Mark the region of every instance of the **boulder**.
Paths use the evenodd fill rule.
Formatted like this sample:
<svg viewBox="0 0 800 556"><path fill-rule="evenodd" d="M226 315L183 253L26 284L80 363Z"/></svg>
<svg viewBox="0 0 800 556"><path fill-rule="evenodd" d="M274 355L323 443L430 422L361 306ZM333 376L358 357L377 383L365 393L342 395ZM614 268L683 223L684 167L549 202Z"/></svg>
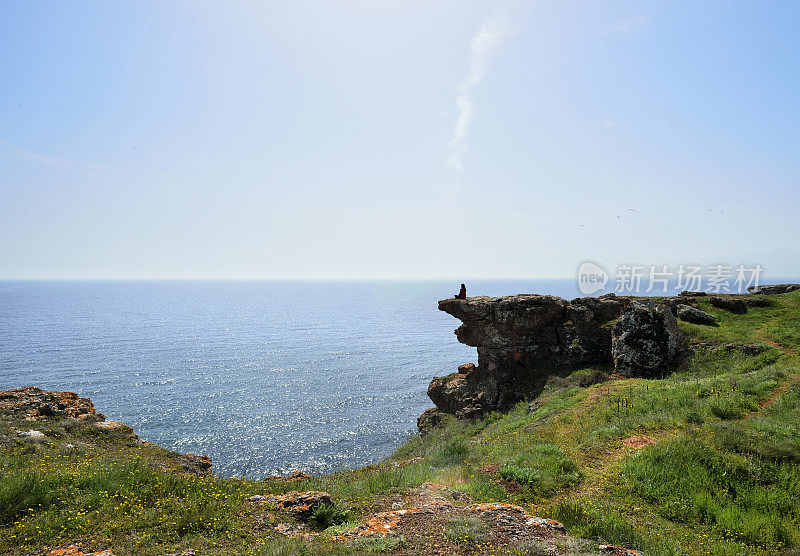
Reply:
<svg viewBox="0 0 800 556"><path fill-rule="evenodd" d="M213 463L211 458L206 456L198 455L187 453L179 456L180 468L180 472L201 476L211 476Z"/></svg>
<svg viewBox="0 0 800 556"><path fill-rule="evenodd" d="M661 300L660 303L670 308L673 314L674 315L678 316L678 310L680 305L684 305L694 307L694 305L697 301L694 297L676 296L672 297L668 297Z"/></svg>
<svg viewBox="0 0 800 556"><path fill-rule="evenodd" d="M719 296L712 296L708 298L712 306L731 312L741 314L747 312L747 305L744 300L735 297Z"/></svg>
<svg viewBox="0 0 800 556"><path fill-rule="evenodd" d="M717 321L716 317L706 312L694 307L683 304L679 304L677 307L677 314L678 318L684 321L696 324L707 325L716 325Z"/></svg>
<svg viewBox="0 0 800 556"><path fill-rule="evenodd" d="M770 295L776 295L790 292L800 290L800 284L780 284L778 285L769 285L751 286L747 288L749 293L753 294Z"/></svg>
<svg viewBox="0 0 800 556"><path fill-rule="evenodd" d="M17 432L17 437L28 440L36 441L37 440L45 440L46 436L43 432L36 430L29 430L27 431L21 431Z"/></svg>
<svg viewBox="0 0 800 556"><path fill-rule="evenodd" d="M270 481L287 483L294 482L309 480L313 479L313 476L304 472L299 470L295 470L287 476L283 475L270 476L264 477L263 481Z"/></svg>
<svg viewBox="0 0 800 556"><path fill-rule="evenodd" d="M497 407L500 394L500 385L495 378L476 366L475 370L466 375L460 373L444 377L435 377L428 386L428 396L441 411L453 414L460 418L472 417Z"/></svg>
<svg viewBox="0 0 800 556"><path fill-rule="evenodd" d="M648 305L642 302L636 302L612 327L612 353L615 369L624 376L654 377L663 375L673 364L677 355L681 337L675 317L669 309L662 305Z"/></svg>
<svg viewBox="0 0 800 556"><path fill-rule="evenodd" d="M445 414L437 408L431 408L424 411L417 420L417 425L419 433L423 435L430 431L432 429L437 427L441 423L442 419Z"/></svg>

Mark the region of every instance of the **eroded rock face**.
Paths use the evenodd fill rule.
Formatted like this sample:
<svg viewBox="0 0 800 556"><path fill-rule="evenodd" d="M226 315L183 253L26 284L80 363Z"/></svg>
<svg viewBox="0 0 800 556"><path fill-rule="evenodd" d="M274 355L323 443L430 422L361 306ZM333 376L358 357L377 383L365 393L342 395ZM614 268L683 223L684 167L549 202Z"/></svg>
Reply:
<svg viewBox="0 0 800 556"><path fill-rule="evenodd" d="M630 308L612 327L612 352L615 369L625 376L636 376L653 377L660 376L668 370L676 358L681 338L675 317L669 309L662 305L652 305L636 302Z"/></svg>
<svg viewBox="0 0 800 556"><path fill-rule="evenodd" d="M437 407L447 413L456 414L459 418L475 416L488 409L500 407L503 402L500 398L501 394L500 384L496 378L486 373L476 371L468 375L458 374L447 377L435 377L428 386L428 395Z"/></svg>
<svg viewBox="0 0 800 556"><path fill-rule="evenodd" d="M571 301L548 295L523 294L496 298L488 297L443 300L439 302L439 309L460 319L463 324L455 331L459 342L478 348L478 365L461 365L457 374L434 378L427 392L439 410L460 417L471 417L487 411L507 409L525 398L535 385L543 383L548 376L559 370L606 363L618 365L621 372L631 375L648 375L663 372L675 358L680 337L672 311L663 305L644 307L641 300L609 294L599 297L578 298ZM616 332L617 352L612 349L612 328L621 318L632 313ZM429 416L419 422L427 426L430 421Z"/></svg>
<svg viewBox="0 0 800 556"><path fill-rule="evenodd" d="M560 368L599 363L611 363L611 325L631 304L630 299L609 295L596 298L580 298L570 301L555 296L524 294L497 298L483 297L441 300L438 308L460 319L463 323L456 331L458 341L477 348L479 365L461 365L458 373L445 377L437 377L429 384L428 395L440 410L461 417L475 416L486 411L507 409L525 397L526 390L534 383L543 381L556 367Z"/></svg>
<svg viewBox="0 0 800 556"><path fill-rule="evenodd" d="M579 298L572 301L549 295L524 294L497 298L475 297L464 300L448 299L439 302L439 309L460 319L464 323L456 330L457 340L478 349L478 369L502 375L510 368L517 367L531 368L556 363L563 365L578 365L604 359L610 361L607 348L610 341L610 328L603 325L619 317L630 304L630 299L613 296Z"/></svg>
<svg viewBox="0 0 800 556"><path fill-rule="evenodd" d="M188 453L179 456L180 466L180 472L201 476L210 476L212 473L212 458L205 456Z"/></svg>

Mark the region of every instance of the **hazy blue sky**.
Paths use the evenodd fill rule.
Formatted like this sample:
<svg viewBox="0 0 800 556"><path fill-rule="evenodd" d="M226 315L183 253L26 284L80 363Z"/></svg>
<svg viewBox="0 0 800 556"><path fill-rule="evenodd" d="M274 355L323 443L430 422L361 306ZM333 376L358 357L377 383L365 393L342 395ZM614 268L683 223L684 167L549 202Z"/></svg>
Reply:
<svg viewBox="0 0 800 556"><path fill-rule="evenodd" d="M505 277L570 276L584 258L606 263L761 262L772 274L800 274L800 2L781 2L561 2L417 1L159 2L25 2L0 4L0 277Z"/></svg>

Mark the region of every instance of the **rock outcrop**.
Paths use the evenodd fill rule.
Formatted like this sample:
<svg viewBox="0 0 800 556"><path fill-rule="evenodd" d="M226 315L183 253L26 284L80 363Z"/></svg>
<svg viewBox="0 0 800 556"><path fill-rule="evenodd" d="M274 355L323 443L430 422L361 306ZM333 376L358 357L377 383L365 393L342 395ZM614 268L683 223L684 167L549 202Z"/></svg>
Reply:
<svg viewBox="0 0 800 556"><path fill-rule="evenodd" d="M800 284L780 284L776 285L764 285L747 287L750 294L772 295L776 295L790 292L800 290Z"/></svg>
<svg viewBox="0 0 800 556"><path fill-rule="evenodd" d="M614 323L612 330L612 353L615 369L624 376L658 377L667 371L676 357L681 337L676 320L670 309L662 305L649 305L637 302Z"/></svg>
<svg viewBox="0 0 800 556"><path fill-rule="evenodd" d="M32 386L23 388L0 391L0 413L16 414L29 420L33 420L40 417L69 417L81 420L91 420L104 421L106 417L102 413L97 413L90 399L79 397L75 392L61 392L45 391Z"/></svg>
<svg viewBox="0 0 800 556"><path fill-rule="evenodd" d="M738 298L725 296L711 296L709 299L710 304L715 307L731 312L741 314L747 312L748 304L743 300Z"/></svg>
<svg viewBox="0 0 800 556"><path fill-rule="evenodd" d="M311 516L314 510L319 507L325 505L333 505L333 501L331 497L327 492L315 491L307 491L303 492L295 491L291 491L287 493L279 495L255 495L250 497L248 501L265 504L280 510L285 510L297 519L301 521L307 521Z"/></svg>
<svg viewBox="0 0 800 556"><path fill-rule="evenodd" d="M523 294L496 298L486 297L441 300L438 308L464 322L456 331L458 341L477 348L479 365L461 365L457 374L434 378L427 392L439 410L460 417L471 417L490 410L503 410L520 401L556 371L590 365L616 363L622 373L634 375L662 374L671 364L677 352L679 335L672 311L661 304L643 305L641 300L609 294L599 297L578 298L571 301L548 295ZM417 424L428 426L436 414L429 410ZM616 321L628 313L632 315L614 330ZM612 342L618 347L612 351Z"/></svg>

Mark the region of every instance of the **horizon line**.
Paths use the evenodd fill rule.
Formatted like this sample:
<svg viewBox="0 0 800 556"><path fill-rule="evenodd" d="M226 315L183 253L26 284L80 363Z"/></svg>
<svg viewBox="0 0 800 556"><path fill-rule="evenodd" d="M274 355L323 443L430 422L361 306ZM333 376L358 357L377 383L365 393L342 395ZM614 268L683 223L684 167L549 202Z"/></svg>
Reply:
<svg viewBox="0 0 800 556"><path fill-rule="evenodd" d="M575 276L560 276L495 276L449 277L435 276L431 277L421 276L369 276L365 277L343 276L317 277L300 276L292 277L218 277L144 276L100 277L9 277L0 276L0 282L36 282L91 281L225 281L233 282L238 281L451 281L460 282L486 280L574 280Z"/></svg>

